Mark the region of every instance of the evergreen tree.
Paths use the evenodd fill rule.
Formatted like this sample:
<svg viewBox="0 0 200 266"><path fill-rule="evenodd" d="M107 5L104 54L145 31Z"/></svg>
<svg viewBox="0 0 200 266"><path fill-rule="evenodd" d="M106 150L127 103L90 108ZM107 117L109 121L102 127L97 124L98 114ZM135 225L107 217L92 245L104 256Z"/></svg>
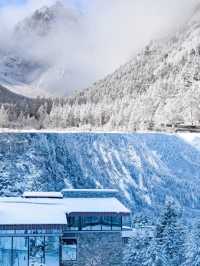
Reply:
<svg viewBox="0 0 200 266"><path fill-rule="evenodd" d="M155 238L155 249L156 253L155 260L155 265L159 265L166 266L170 265L173 266L179 266L183 264L185 260L185 233L183 227L180 222L180 216L174 203L170 202L166 205L163 213L160 218L158 223L156 227Z"/></svg>
<svg viewBox="0 0 200 266"><path fill-rule="evenodd" d="M200 266L200 224L198 223L194 228L189 236L189 241L188 241L186 257L187 257L186 262L184 265L185 266Z"/></svg>
<svg viewBox="0 0 200 266"><path fill-rule="evenodd" d="M127 266L144 266L142 265L150 266L151 258L150 260L151 255L149 252L151 251L150 247L152 239L148 232L145 232L145 229L137 229L138 233L132 238L130 239L128 244L124 252L124 265Z"/></svg>

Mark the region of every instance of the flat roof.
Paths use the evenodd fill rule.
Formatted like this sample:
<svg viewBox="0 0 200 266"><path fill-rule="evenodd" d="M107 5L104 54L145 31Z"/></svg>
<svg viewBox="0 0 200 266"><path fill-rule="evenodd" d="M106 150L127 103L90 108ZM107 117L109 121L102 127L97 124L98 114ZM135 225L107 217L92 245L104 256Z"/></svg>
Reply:
<svg viewBox="0 0 200 266"><path fill-rule="evenodd" d="M8 198L4 197L5 198L0 198L0 225L7 225L32 224L67 224L66 215L83 215L114 214L127 215L131 213L118 199L114 198L60 198L30 198L12 197Z"/></svg>
<svg viewBox="0 0 200 266"><path fill-rule="evenodd" d="M22 196L22 197L27 198L63 198L63 194L60 192L24 192Z"/></svg>
<svg viewBox="0 0 200 266"><path fill-rule="evenodd" d="M106 193L118 193L118 190L114 189L63 189L62 192L87 192L91 193L90 192L104 193L108 192Z"/></svg>
<svg viewBox="0 0 200 266"><path fill-rule="evenodd" d="M28 225L32 224L51 225L57 225L55 224L62 225L67 224L66 217L65 213L63 212L62 208L52 208L52 206L47 204L41 204L21 202L21 203L13 201L14 202L10 201L11 202L1 202L0 205L0 225L22 225L26 224Z"/></svg>

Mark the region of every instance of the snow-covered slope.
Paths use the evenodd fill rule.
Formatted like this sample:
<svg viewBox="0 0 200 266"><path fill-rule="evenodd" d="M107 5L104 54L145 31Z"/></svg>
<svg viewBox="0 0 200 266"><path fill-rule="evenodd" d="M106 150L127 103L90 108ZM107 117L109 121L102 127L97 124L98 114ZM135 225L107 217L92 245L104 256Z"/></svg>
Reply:
<svg viewBox="0 0 200 266"><path fill-rule="evenodd" d="M10 134L0 134L0 189L1 195L18 195L27 190L56 190L58 191L65 187L86 188L116 188L120 190L121 196L124 202L136 212L141 211L155 213L164 203L167 198L171 198L175 199L187 210L199 211L200 201L200 150L194 144L194 140L185 135L155 134L147 134L143 133L133 134L117 134L111 133L103 134L79 133L57 134L47 134L43 133L39 134L32 133ZM200 137L197 142L200 143Z"/></svg>
<svg viewBox="0 0 200 266"><path fill-rule="evenodd" d="M44 67L35 61L26 59L18 55L14 52L9 51L9 52L4 53L2 50L0 53L1 60L0 63L0 84L8 88L9 89L13 92L15 92L24 96L32 97L39 96L47 96L50 94L45 92L45 91L33 84L33 82L40 74Z"/></svg>
<svg viewBox="0 0 200 266"><path fill-rule="evenodd" d="M159 128L162 123L165 124L175 122L185 122L190 124L200 120L200 108L199 103L200 89L200 12L199 8L183 28L172 37L152 42L135 57L125 65L122 66L112 74L97 83L86 91L75 97L73 109L75 117L82 103L82 108L88 109L92 117L101 110L102 116L106 113L106 126L113 129L125 128L136 129L147 128L153 121Z"/></svg>
<svg viewBox="0 0 200 266"><path fill-rule="evenodd" d="M16 26L7 49L0 50L0 83L15 92L27 96L51 96L56 94L56 89L60 89L60 85L61 87L66 80L65 87L66 92L68 88L67 79L68 77L70 80L70 68L67 68L66 64L57 63L56 58L60 56L51 54L58 53L59 47L59 39L61 39L61 35L66 38L70 38L70 32L73 31L73 28L78 26L78 16L75 11L67 8L59 2L49 7L44 7L35 11L32 15L19 22ZM53 49L56 45L57 50Z"/></svg>
<svg viewBox="0 0 200 266"><path fill-rule="evenodd" d="M96 83L86 90L72 97L64 109L61 105L61 114L66 114L70 108L70 117L75 117L69 127L74 127L77 121L79 127L87 126L92 129L101 128L113 130L130 130L151 128L152 122L160 128L162 124L181 122L189 124L200 121L200 107L199 103L200 89L200 12L198 7L184 27L172 37L160 40L153 41L146 47L135 57L106 78ZM59 4L48 8L44 8L35 12L31 17L24 20L16 27L15 38L19 38L23 40L15 50L16 54L9 53L0 64L0 81L6 82L10 83L9 89L17 91L21 88L20 92L26 91L26 85L30 90L31 94L37 93L41 90L48 93L57 94L57 89L63 87L63 94L68 90L68 84L72 85L74 77L73 64L67 64L61 60L56 61L47 57L56 51L49 53L41 59L39 51L45 51L50 40L55 40L55 25L65 25L65 33L70 35L70 29L81 26L79 17L65 9ZM85 79L80 78L85 73L80 73L77 75L80 82ZM19 51L24 48L24 54L22 59L20 56ZM59 108L56 107L52 112L52 117ZM34 44L34 49L27 49L28 46ZM65 115L63 119L68 120Z"/></svg>

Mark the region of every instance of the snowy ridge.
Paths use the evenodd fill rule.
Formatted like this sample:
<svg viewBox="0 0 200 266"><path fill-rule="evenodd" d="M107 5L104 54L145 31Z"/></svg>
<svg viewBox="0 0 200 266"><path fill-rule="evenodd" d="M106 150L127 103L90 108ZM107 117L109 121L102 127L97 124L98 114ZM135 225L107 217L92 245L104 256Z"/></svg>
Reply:
<svg viewBox="0 0 200 266"><path fill-rule="evenodd" d="M21 195L25 191L60 191L64 188L77 188L81 189L88 188L92 189L96 188L117 189L120 193L120 197L124 203L136 212L141 212L156 213L163 205L167 199L173 198L183 207L186 212L190 211L190 217L195 212L199 212L200 200L200 149L193 141L200 143L200 139L186 140L181 136L174 134L150 134L146 133L134 134L117 134L109 133L105 134L101 133L97 134L87 133L49 134L43 133L39 134L35 133L1 133L0 138L0 181L1 195Z"/></svg>

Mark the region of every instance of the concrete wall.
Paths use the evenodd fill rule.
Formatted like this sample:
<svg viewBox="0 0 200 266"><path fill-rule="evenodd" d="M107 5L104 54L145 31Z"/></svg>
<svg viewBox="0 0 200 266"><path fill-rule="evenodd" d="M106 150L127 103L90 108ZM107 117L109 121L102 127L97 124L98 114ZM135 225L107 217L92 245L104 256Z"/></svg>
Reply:
<svg viewBox="0 0 200 266"><path fill-rule="evenodd" d="M77 233L73 235L77 238L77 261L73 262L65 262L62 266L122 266L122 258L123 248L122 243L121 232L84 232L82 233ZM65 234L65 237L72 237L69 235Z"/></svg>

